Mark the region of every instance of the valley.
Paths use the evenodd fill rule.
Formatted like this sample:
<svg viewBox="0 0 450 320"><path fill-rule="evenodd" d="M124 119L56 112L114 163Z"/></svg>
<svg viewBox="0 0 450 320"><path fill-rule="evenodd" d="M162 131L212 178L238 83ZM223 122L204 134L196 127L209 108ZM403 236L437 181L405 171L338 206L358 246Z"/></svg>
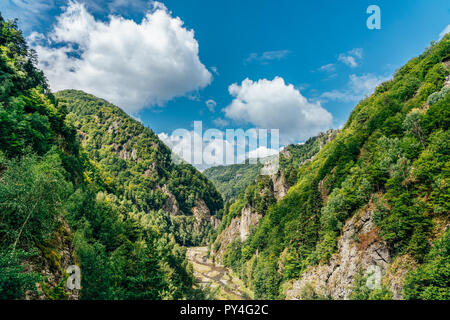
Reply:
<svg viewBox="0 0 450 320"><path fill-rule="evenodd" d="M346 123L339 129L325 129L301 143L290 144L279 150L279 156L257 165L239 164L209 168L202 173L189 163L173 161L172 151L154 131L109 101L80 90L68 89L52 93L44 73L38 69L34 51L30 50L15 20L4 20L0 14L0 299L82 300L234 300L323 299L346 300L450 300L450 33L395 71L391 80L381 83L355 106ZM81 269L80 287L74 291L66 286L69 268L74 266Z"/></svg>
<svg viewBox="0 0 450 320"><path fill-rule="evenodd" d="M253 294L246 288L241 280L228 268L218 264L211 260L211 259L208 255L208 247L191 247L187 249L187 256L188 260L193 266L194 275L196 279L196 283L201 286L211 289L215 298L219 300L249 300Z"/></svg>

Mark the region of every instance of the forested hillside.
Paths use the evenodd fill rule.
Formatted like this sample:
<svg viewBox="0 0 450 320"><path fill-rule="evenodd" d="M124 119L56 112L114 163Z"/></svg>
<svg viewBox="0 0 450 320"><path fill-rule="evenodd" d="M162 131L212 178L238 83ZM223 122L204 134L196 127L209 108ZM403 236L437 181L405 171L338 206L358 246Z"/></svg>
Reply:
<svg viewBox="0 0 450 320"><path fill-rule="evenodd" d="M330 130L299 145L290 145L280 152L278 171L271 175L258 175L260 169L273 164L273 159L264 164L223 166L205 170L211 181L189 164L172 162L171 152L153 132L109 102L81 91L69 90L52 93L42 72L36 68L37 55L29 49L16 21L6 21L0 16L0 299L194 299L207 297L206 291L198 287L187 259L185 246L209 245L209 257L232 269L258 299L450 299L450 33L399 69L390 80L378 86L372 95L359 102L341 130ZM81 290L68 291L66 268L77 264L81 269Z"/></svg>
<svg viewBox="0 0 450 320"><path fill-rule="evenodd" d="M239 254L240 249L235 247L240 245L238 238L244 240L255 227L260 219L271 205L285 196L287 191L295 182L299 167L313 158L325 145L336 137L338 130L329 130L309 139L303 144L289 145L280 152L279 156L264 158L264 164L248 164L212 167L207 175L211 176L219 190L225 188L233 188L233 182L242 190L237 196L230 198L225 204L223 217L220 225L216 232L212 248L215 256L218 260L231 258L234 254ZM239 177L231 179L229 172L239 173L246 172L246 180L245 189ZM278 171L271 175L267 174L273 171L273 164L278 164ZM226 264L230 266L229 260L225 260ZM255 169L259 171L250 171Z"/></svg>
<svg viewBox="0 0 450 320"><path fill-rule="evenodd" d="M282 164L277 175L263 179L251 186L225 211L220 233L211 248L216 257L236 272L255 293L255 298L346 299L450 299L449 217L450 109L450 35L447 34L439 43L432 44L421 56L412 59L394 74L393 79L378 86L374 94L360 102L355 108L341 132L321 149L310 161ZM274 182L281 180L291 186L288 192L277 197Z"/></svg>
<svg viewBox="0 0 450 320"><path fill-rule="evenodd" d="M216 187L226 201L236 198L248 185L254 182L257 177L262 166L262 163L250 163L247 161L247 163L227 165L223 165L209 168L202 172Z"/></svg>
<svg viewBox="0 0 450 320"><path fill-rule="evenodd" d="M104 100L80 91L68 90L55 93L61 108L67 111L67 121L76 128L83 147L92 163L101 172L105 187L119 195L119 200L128 202L140 212L155 212L155 218L164 220L164 232L173 234L178 243L185 245L199 245L205 242L214 226L218 224L215 214L223 207L222 199L212 183L192 166L186 163L176 164L172 163L170 150L152 131L127 115L120 109Z"/></svg>
<svg viewBox="0 0 450 320"><path fill-rule="evenodd" d="M15 21L5 21L0 17L0 278L0 299L36 298L43 299L174 299L202 297L202 292L194 287L194 277L188 267L185 251L178 243L202 242L205 238L200 228L211 228L191 215L213 213L221 208L222 199L210 183L190 165L175 165L171 163L169 151L152 132L128 117L120 110L104 101L80 92L65 92L58 94L61 104L50 92L43 73L36 68L36 55L27 45ZM67 291L65 284L67 277L66 268L73 263L81 267L81 290ZM172 218L176 213L187 222L177 222ZM194 223L199 227L197 236L193 236Z"/></svg>

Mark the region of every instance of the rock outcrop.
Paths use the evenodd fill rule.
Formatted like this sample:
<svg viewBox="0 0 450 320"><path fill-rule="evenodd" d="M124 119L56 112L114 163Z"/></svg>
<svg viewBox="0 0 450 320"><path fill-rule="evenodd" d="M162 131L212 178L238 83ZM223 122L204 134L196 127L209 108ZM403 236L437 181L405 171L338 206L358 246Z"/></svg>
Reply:
<svg viewBox="0 0 450 320"><path fill-rule="evenodd" d="M236 239L240 238L240 224L241 216L232 219L230 223L219 235L216 239L213 246L213 256L215 257L215 261L221 262L225 250L230 243Z"/></svg>
<svg viewBox="0 0 450 320"><path fill-rule="evenodd" d="M164 185L161 189L162 191L167 197L163 206L162 209L167 212L171 213L172 216L182 215L182 212L180 211L178 203L175 196L169 191L166 185Z"/></svg>
<svg viewBox="0 0 450 320"><path fill-rule="evenodd" d="M315 295L337 299L349 299L354 285L355 278L358 274L362 274L367 277L366 285L371 289L380 288L382 279L386 273L391 257L387 243L378 237L379 231L373 221L373 211L368 209L356 215L348 221L343 228L341 237L338 241L338 252L332 256L328 264L310 267L303 273L301 278L291 283L292 287L285 292L287 299L307 299L307 294L313 290ZM397 298L401 289L401 285L396 288L389 288L395 290L394 294Z"/></svg>
<svg viewBox="0 0 450 320"><path fill-rule="evenodd" d="M278 171L270 178L272 179L274 195L277 200L281 199L286 195L289 188L285 178L283 174L279 171Z"/></svg>
<svg viewBox="0 0 450 320"><path fill-rule="evenodd" d="M30 262L28 271L37 271L45 279L43 283L38 284L39 292L37 296L31 293L27 293L26 299L39 300L58 299L79 300L80 289L69 290L66 284L68 275L67 271L70 266L79 266L79 262L74 251L73 236L69 227L65 221L61 220L61 225L54 234L50 240L44 245L39 246L39 255Z"/></svg>
<svg viewBox="0 0 450 320"><path fill-rule="evenodd" d="M215 229L220 225L220 221L215 215L211 215L211 213L209 209L203 199L199 199L195 200L195 205L191 210L194 215L196 219L196 222L193 229L198 230L202 224L206 223L210 223L213 228Z"/></svg>
<svg viewBox="0 0 450 320"><path fill-rule="evenodd" d="M216 240L214 246L218 249L213 253L215 256L217 261L221 261L225 250L228 245L235 240L238 239L243 242L247 239L250 234L251 230L257 225L259 221L262 217L262 215L254 211L252 207L247 204L241 211L240 215L232 219L230 223L224 231L220 233Z"/></svg>
<svg viewBox="0 0 450 320"><path fill-rule="evenodd" d="M246 206L242 209L241 213L240 222L239 220L240 228L240 238L242 242L245 241L248 237L252 228L257 225L262 216L261 214L253 212L252 207L248 206Z"/></svg>

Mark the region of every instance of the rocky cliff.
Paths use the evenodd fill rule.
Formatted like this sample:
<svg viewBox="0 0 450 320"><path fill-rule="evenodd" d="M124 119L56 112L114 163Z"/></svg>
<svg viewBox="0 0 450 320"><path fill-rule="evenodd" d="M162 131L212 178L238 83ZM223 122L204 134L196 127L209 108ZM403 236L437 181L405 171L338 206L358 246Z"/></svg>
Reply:
<svg viewBox="0 0 450 320"><path fill-rule="evenodd" d="M381 280L386 273L391 260L391 256L386 242L380 239L379 234L379 229L374 225L373 218L373 210L366 208L361 213L356 215L347 221L342 230L342 234L338 241L338 251L335 253L327 264L310 267L303 273L301 278L292 282L289 287L285 292L287 299L309 299L313 297L328 297L334 299L349 299L352 293L358 275L364 277L368 288L373 289L381 289ZM396 297L401 297L401 287L393 287Z"/></svg>

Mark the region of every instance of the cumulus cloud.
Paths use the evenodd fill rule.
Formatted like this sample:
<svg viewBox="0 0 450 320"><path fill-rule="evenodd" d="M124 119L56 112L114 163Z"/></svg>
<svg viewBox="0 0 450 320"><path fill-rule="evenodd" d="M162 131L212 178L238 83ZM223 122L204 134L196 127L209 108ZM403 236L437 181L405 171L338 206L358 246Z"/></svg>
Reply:
<svg viewBox="0 0 450 320"><path fill-rule="evenodd" d="M353 68L357 67L359 64L357 60L362 59L363 53L363 49L361 48L354 48L346 53L342 53L338 56L338 60L343 63Z"/></svg>
<svg viewBox="0 0 450 320"><path fill-rule="evenodd" d="M267 146L268 141L258 141L258 135L255 129L250 129L246 131L239 129L230 132L226 132L216 129L210 129L203 131L179 129L169 134L163 132L158 134L158 137L172 150L173 158L175 162L181 159L191 164L200 170L219 165L227 165L239 163L244 163L246 159L259 159L278 154L280 146L271 144L270 149Z"/></svg>
<svg viewBox="0 0 450 320"><path fill-rule="evenodd" d="M246 79L240 84L235 83L229 86L229 92L234 98L230 105L223 110L227 117L238 122L243 122L252 124L259 128L274 129L280 129L280 140L281 144L293 143L304 140L330 127L332 122L332 115L320 105L320 102L310 102L291 84L285 84L284 78L276 77L273 80L261 79L257 81Z"/></svg>
<svg viewBox="0 0 450 320"><path fill-rule="evenodd" d="M260 54L256 53L251 53L247 59L246 60L247 63L255 61L260 63L262 64L266 64L274 60L280 60L286 57L291 52L288 50L278 50L276 51L267 51Z"/></svg>
<svg viewBox="0 0 450 320"><path fill-rule="evenodd" d="M151 2L152 6L140 23L117 16L112 16L105 22L96 19L88 12L83 4L71 1L57 20L52 31L45 36L33 34L30 38L31 45L38 52L39 66L45 73L53 90L58 90L71 88L85 91L106 99L118 105L128 112L133 113L152 105L161 105L175 97L183 96L207 86L212 80L212 75L200 61L198 43L194 37L194 31L185 28L181 19L173 16L164 5L158 2Z"/></svg>
<svg viewBox="0 0 450 320"><path fill-rule="evenodd" d="M193 130L191 131L183 130L182 135L178 132L174 132L170 135L166 133L159 133L158 136L172 151L175 156L174 160L181 159L193 165L201 171L212 166L223 165L226 163L226 156L227 148L231 148L233 155L234 153L234 144L225 139L225 134L221 131L215 130L216 135L213 140L206 137ZM201 143L196 145L196 141Z"/></svg>
<svg viewBox="0 0 450 320"><path fill-rule="evenodd" d="M214 112L215 110L215 108L217 104L214 100L210 99L205 102L205 103L210 112Z"/></svg>
<svg viewBox="0 0 450 320"><path fill-rule="evenodd" d="M439 36L439 39L441 39L448 33L450 33L450 24L446 26L442 31Z"/></svg>
<svg viewBox="0 0 450 320"><path fill-rule="evenodd" d="M366 96L370 95L380 83L385 82L391 78L388 76L378 76L370 73L368 74L364 74L360 76L353 74L349 75L349 80L346 89L340 90L334 90L327 92L323 93L320 97L323 101L332 100L340 101L345 102L356 102L360 100Z"/></svg>

